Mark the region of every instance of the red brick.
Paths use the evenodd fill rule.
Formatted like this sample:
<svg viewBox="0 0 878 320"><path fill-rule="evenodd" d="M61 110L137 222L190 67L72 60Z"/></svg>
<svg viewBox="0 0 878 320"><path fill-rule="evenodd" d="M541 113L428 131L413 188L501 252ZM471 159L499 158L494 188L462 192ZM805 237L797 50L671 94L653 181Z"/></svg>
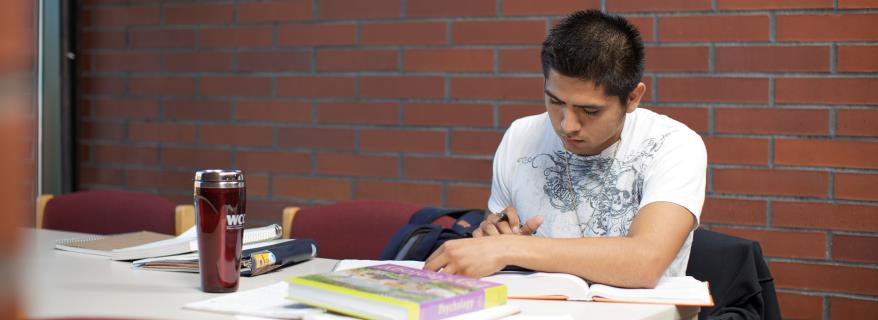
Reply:
<svg viewBox="0 0 878 320"><path fill-rule="evenodd" d="M702 133L706 133L708 130L708 109L704 107L677 107L655 106L650 106L648 109L657 113L665 115L684 124L694 131Z"/></svg>
<svg viewBox="0 0 878 320"><path fill-rule="evenodd" d="M843 167L856 168L878 168L878 163L874 162L874 157L878 152L878 142L830 140L795 139L777 139L775 143L775 163L786 165L813 166Z"/></svg>
<svg viewBox="0 0 878 320"><path fill-rule="evenodd" d="M110 53L106 54L94 54L94 67L96 71L118 72L127 71L159 71L161 67L161 55L152 53Z"/></svg>
<svg viewBox="0 0 878 320"><path fill-rule="evenodd" d="M864 109L854 109L850 110L837 110L836 117L836 134L843 136L878 136L878 110Z"/></svg>
<svg viewBox="0 0 878 320"><path fill-rule="evenodd" d="M151 165L158 164L158 149L154 147L120 146L121 145L92 145L93 155L93 161L100 163L108 163L124 165L131 164L136 164Z"/></svg>
<svg viewBox="0 0 878 320"><path fill-rule="evenodd" d="M202 125L200 130L201 142L203 144L237 145L258 146L273 146L272 131L272 127L262 126L226 125Z"/></svg>
<svg viewBox="0 0 878 320"><path fill-rule="evenodd" d="M388 129L363 129L360 134L360 140L361 148L365 151L390 152L429 153L437 153L444 154L446 151L446 133L442 131L410 130Z"/></svg>
<svg viewBox="0 0 878 320"><path fill-rule="evenodd" d="M645 71L650 72L675 71L708 71L708 61L709 51L707 47L645 47L646 64Z"/></svg>
<svg viewBox="0 0 878 320"><path fill-rule="evenodd" d="M826 197L828 188L828 176L827 172L809 171L784 170L745 169L713 169L713 191L719 193L762 195L780 195L804 197Z"/></svg>
<svg viewBox="0 0 878 320"><path fill-rule="evenodd" d="M312 1L308 0L276 0L268 2L247 2L238 4L238 20L241 22L264 22L269 21L284 22L300 20L308 20L312 18Z"/></svg>
<svg viewBox="0 0 878 320"><path fill-rule="evenodd" d="M278 196L292 197L303 199L328 200L340 201L352 199L352 183L346 180L332 179L307 178L274 176L272 185L273 195Z"/></svg>
<svg viewBox="0 0 878 320"><path fill-rule="evenodd" d="M445 126L460 127L492 127L494 122L493 115L493 106L486 104L443 104L413 103L405 106L403 124L410 125Z"/></svg>
<svg viewBox="0 0 878 320"><path fill-rule="evenodd" d="M362 19L385 18L391 18L400 17L401 12L400 1L396 0L349 1L347 0L322 0L320 3L320 17L323 19Z"/></svg>
<svg viewBox="0 0 878 320"><path fill-rule="evenodd" d="M158 101L152 100L111 100L99 99L94 101L94 116L98 118L117 118L134 119L155 118L159 116L159 106Z"/></svg>
<svg viewBox="0 0 878 320"><path fill-rule="evenodd" d="M194 96L196 88L196 83L194 78L188 77L162 77L146 76L144 77L133 77L129 78L129 93L136 96Z"/></svg>
<svg viewBox="0 0 878 320"><path fill-rule="evenodd" d="M829 319L837 319L864 320L873 319L874 315L878 312L878 301L854 299L837 297L829 297L830 301L830 314Z"/></svg>
<svg viewBox="0 0 878 320"><path fill-rule="evenodd" d="M501 48L499 51L499 68L501 72L542 72L542 67L540 57L541 48Z"/></svg>
<svg viewBox="0 0 878 320"><path fill-rule="evenodd" d="M423 183L416 183L394 182L365 180L361 180L356 183L357 192L356 199L361 200L378 200L400 202L408 202L424 206L441 206L442 188L441 184Z"/></svg>
<svg viewBox="0 0 878 320"><path fill-rule="evenodd" d="M101 140L118 141L124 139L126 131L124 124L118 123L106 123L90 121L81 121L79 128L79 138L82 140Z"/></svg>
<svg viewBox="0 0 878 320"><path fill-rule="evenodd" d="M451 136L451 149L453 154L495 155L494 154L503 136L503 132L489 131L473 131L453 130Z"/></svg>
<svg viewBox="0 0 878 320"><path fill-rule="evenodd" d="M129 124L128 133L129 139L137 141L171 142L182 143L195 143L195 134L196 130L195 126L186 124L171 124L148 122L133 122Z"/></svg>
<svg viewBox="0 0 878 320"><path fill-rule="evenodd" d="M398 103L372 103L360 102L358 103L323 103L318 106L318 123L333 124L363 124L392 125L400 123L400 107Z"/></svg>
<svg viewBox="0 0 878 320"><path fill-rule="evenodd" d="M696 77L686 78L664 77L659 79L658 90L658 101L723 102L768 103L769 84L768 79L760 78L726 78Z"/></svg>
<svg viewBox="0 0 878 320"><path fill-rule="evenodd" d="M501 4L501 13L505 16L519 16L566 15L578 10L596 9L600 8L600 0L545 0L541 1L521 0L504 0Z"/></svg>
<svg viewBox="0 0 878 320"><path fill-rule="evenodd" d="M729 228L717 227L710 230L760 242L765 256L791 258L820 259L825 259L827 250L826 245L827 241L825 232L796 232L765 230L759 230L736 228Z"/></svg>
<svg viewBox="0 0 878 320"><path fill-rule="evenodd" d="M351 150L355 149L355 131L350 129L318 128L280 128L277 135L278 144L282 147L323 149Z"/></svg>
<svg viewBox="0 0 878 320"><path fill-rule="evenodd" d="M704 205L701 215L700 222L709 224L714 223L721 224L744 225L765 225L767 220L766 215L766 201L760 200L726 199L722 198L706 197Z"/></svg>
<svg viewBox="0 0 878 320"><path fill-rule="evenodd" d="M404 175L409 178L424 179L435 179L461 181L467 181L486 182L490 181L492 173L492 165L491 160L463 159L445 158L430 158L406 157L403 164L404 170Z"/></svg>
<svg viewBox="0 0 878 320"><path fill-rule="evenodd" d="M277 95L281 96L318 97L351 97L355 95L355 79L350 77L311 76L297 76L295 77L283 77L277 78Z"/></svg>
<svg viewBox="0 0 878 320"><path fill-rule="evenodd" d="M456 77L451 79L451 95L453 98L466 99L498 99L521 100L543 100L544 77L483 77Z"/></svg>
<svg viewBox="0 0 878 320"><path fill-rule="evenodd" d="M201 29L201 36L200 43L203 48L236 48L259 47L272 47L272 42L273 32L272 27L234 27L232 28L219 28Z"/></svg>
<svg viewBox="0 0 878 320"><path fill-rule="evenodd" d="M278 45L285 46L314 46L337 45L352 45L357 43L357 34L356 25L352 24L323 24L321 25L293 25L278 27L277 41Z"/></svg>
<svg viewBox="0 0 878 320"><path fill-rule="evenodd" d="M850 8L878 8L878 3L874 0L839 0L838 7L847 9Z"/></svg>
<svg viewBox="0 0 878 320"><path fill-rule="evenodd" d="M859 267L838 266L803 263L775 262L769 264L776 286L784 289L788 288L857 294L878 295L878 269Z"/></svg>
<svg viewBox="0 0 878 320"><path fill-rule="evenodd" d="M317 54L317 69L321 71L395 71L400 69L399 57L398 50L328 50L319 50Z"/></svg>
<svg viewBox="0 0 878 320"><path fill-rule="evenodd" d="M714 164L720 163L727 164L740 164L767 165L769 158L769 140L756 138L753 139L745 138L704 137L704 142L707 148L708 154L708 162Z"/></svg>
<svg viewBox="0 0 878 320"><path fill-rule="evenodd" d="M166 70L174 72L201 71L231 71L233 58L232 53L214 52L184 52L182 53L169 53L165 54L165 66Z"/></svg>
<svg viewBox="0 0 878 320"><path fill-rule="evenodd" d="M231 103L227 101L203 100L169 100L164 103L165 109L165 118L171 120L231 120Z"/></svg>
<svg viewBox="0 0 878 320"><path fill-rule="evenodd" d="M399 177L399 158L396 156L369 156L349 154L325 154L318 154L316 159L317 167L317 173L324 175L350 176L367 177Z"/></svg>
<svg viewBox="0 0 878 320"><path fill-rule="evenodd" d="M308 153L286 152L239 151L237 154L237 165L248 172L286 173L311 173L311 158Z"/></svg>
<svg viewBox="0 0 878 320"><path fill-rule="evenodd" d="M447 207L468 208L483 209L487 208L487 201L490 195L490 186L484 186L448 185L447 190Z"/></svg>
<svg viewBox="0 0 878 320"><path fill-rule="evenodd" d="M90 31L84 31L80 33L81 39L81 45L84 50L99 49L120 49L126 47L126 32L112 32Z"/></svg>
<svg viewBox="0 0 878 320"><path fill-rule="evenodd" d="M195 30L142 30L140 31L130 31L129 38L131 48L142 49L159 49L182 48L193 48L196 44L196 35Z"/></svg>
<svg viewBox="0 0 878 320"><path fill-rule="evenodd" d="M96 8L92 10L92 14L95 26L102 27L114 27L140 25L157 25L161 22L160 15L160 9L157 7L114 7Z"/></svg>
<svg viewBox="0 0 878 320"><path fill-rule="evenodd" d="M671 16L659 18L660 31L659 40L665 42L704 42L727 41L769 41L769 20L767 15L749 15L747 16Z"/></svg>
<svg viewBox="0 0 878 320"><path fill-rule="evenodd" d="M861 236L837 234L832 237L832 258L835 262L840 260L872 263L878 263L878 237L870 236Z"/></svg>
<svg viewBox="0 0 878 320"><path fill-rule="evenodd" d="M360 95L364 97L375 98L443 98L445 93L445 82L443 78L430 76L367 76L360 79Z"/></svg>
<svg viewBox="0 0 878 320"><path fill-rule="evenodd" d="M311 53L307 51L291 51L287 52L277 51L272 51L268 52L238 52L238 70L245 71L270 71L274 72L281 71L307 71L311 70Z"/></svg>
<svg viewBox="0 0 878 320"><path fill-rule="evenodd" d="M389 23L363 24L361 27L361 39L362 45L413 45L448 44L447 32L448 24L444 22L409 22L407 23Z"/></svg>
<svg viewBox="0 0 878 320"><path fill-rule="evenodd" d="M164 11L165 23L169 25L195 25L218 24L226 24L234 22L234 6L231 4L192 4L184 5L164 6Z"/></svg>
<svg viewBox="0 0 878 320"><path fill-rule="evenodd" d="M162 149L162 162L165 166L169 166L193 168L229 168L232 164L232 155L230 151L223 150L201 149L165 148Z"/></svg>
<svg viewBox="0 0 878 320"><path fill-rule="evenodd" d="M252 197L267 196L269 187L268 184L268 175L261 175L249 174L246 178L246 192L248 197Z"/></svg>
<svg viewBox="0 0 878 320"><path fill-rule="evenodd" d="M182 172L171 171L151 170L128 169L125 171L126 185L130 187L152 188L173 189L183 189L191 191L192 185L193 173L188 171Z"/></svg>
<svg viewBox="0 0 878 320"><path fill-rule="evenodd" d="M878 79L864 78L777 78L775 82L775 103L795 103L816 104L820 103L833 104L878 104L878 90L873 90L878 87Z"/></svg>
<svg viewBox="0 0 878 320"><path fill-rule="evenodd" d="M83 166L79 168L79 185L88 184L118 185L124 185L124 171L119 169L105 168L92 168Z"/></svg>
<svg viewBox="0 0 878 320"><path fill-rule="evenodd" d="M806 202L774 202L773 206L772 221L773 226L815 229L813 228L853 231L860 231L873 232L878 229L878 206L868 205L859 205L837 204Z"/></svg>
<svg viewBox="0 0 878 320"><path fill-rule="evenodd" d="M229 77L205 77L201 79L201 94L208 96L267 96L271 95L272 79L267 77L256 77L233 76Z"/></svg>
<svg viewBox="0 0 878 320"><path fill-rule="evenodd" d="M835 15L779 15L776 19L776 41L878 41L878 14L837 14Z"/></svg>
<svg viewBox="0 0 878 320"><path fill-rule="evenodd" d="M435 48L427 48L419 49L406 49L405 54L405 71L430 71L453 72L488 72L493 71L493 49L487 49L477 48L473 49L467 48L451 48L447 49Z"/></svg>
<svg viewBox="0 0 878 320"><path fill-rule="evenodd" d="M496 2L493 0L447 0L443 1L423 0L408 0L406 7L406 16L413 17L432 17L441 16L452 17L477 16L496 16Z"/></svg>
<svg viewBox="0 0 878 320"><path fill-rule="evenodd" d="M782 47L759 46L755 47L716 47L716 70L733 72L746 71L785 72L806 72L810 71L821 72L828 72L830 68L830 48L825 46L786 46Z"/></svg>
<svg viewBox="0 0 878 320"><path fill-rule="evenodd" d="M238 101L236 116L237 120L262 121L275 121L285 123L311 123L312 114L312 108L310 103L296 102L252 100L248 101Z"/></svg>
<svg viewBox="0 0 878 320"><path fill-rule="evenodd" d="M82 76L80 84L81 84L80 91L82 94L113 95L122 94L125 90L125 85L126 79L122 77L110 76Z"/></svg>
<svg viewBox="0 0 878 320"><path fill-rule="evenodd" d="M746 108L716 108L715 113L715 132L728 133L784 134L829 135L829 110L809 109L765 109L756 108L752 109Z"/></svg>
<svg viewBox="0 0 878 320"><path fill-rule="evenodd" d="M874 201L878 201L878 178L878 174L859 174L835 173L835 197L842 199L859 200Z"/></svg>
<svg viewBox="0 0 878 320"><path fill-rule="evenodd" d="M525 104L523 105L504 105L500 106L500 126L504 128L509 127L514 120L527 116L538 114L546 112L545 104Z"/></svg>
<svg viewBox="0 0 878 320"><path fill-rule="evenodd" d="M813 320L823 319L823 296L804 295L782 292L778 292L777 295L782 315L788 319L815 319Z"/></svg>
<svg viewBox="0 0 878 320"><path fill-rule="evenodd" d="M810 9L833 8L833 0L747 0L718 0L717 5L718 9L723 10L762 10L785 9Z"/></svg>
<svg viewBox="0 0 878 320"><path fill-rule="evenodd" d="M454 22L452 30L452 35L453 43L460 44L528 44L533 45L542 43L546 35L546 22L541 20L495 20L493 21L468 21Z"/></svg>
<svg viewBox="0 0 878 320"><path fill-rule="evenodd" d="M837 69L841 72L873 72L878 71L878 59L874 59L878 54L878 46L839 46L837 49Z"/></svg>
<svg viewBox="0 0 878 320"><path fill-rule="evenodd" d="M701 11L712 10L712 5L710 0L667 0L658 2L647 0L615 0L613 1L608 1L606 8L608 12L654 12L677 11Z"/></svg>

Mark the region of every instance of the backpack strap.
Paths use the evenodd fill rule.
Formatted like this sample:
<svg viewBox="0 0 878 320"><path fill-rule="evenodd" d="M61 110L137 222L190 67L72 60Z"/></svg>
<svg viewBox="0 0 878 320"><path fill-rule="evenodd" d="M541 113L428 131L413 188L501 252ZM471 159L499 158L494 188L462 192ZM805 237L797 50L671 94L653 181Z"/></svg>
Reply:
<svg viewBox="0 0 878 320"><path fill-rule="evenodd" d="M448 216L456 220L471 212L478 212L483 215L483 211L478 209L455 209L431 207L425 207L415 212L411 217L409 221L410 224L429 224L444 216ZM480 222L482 217L479 217Z"/></svg>

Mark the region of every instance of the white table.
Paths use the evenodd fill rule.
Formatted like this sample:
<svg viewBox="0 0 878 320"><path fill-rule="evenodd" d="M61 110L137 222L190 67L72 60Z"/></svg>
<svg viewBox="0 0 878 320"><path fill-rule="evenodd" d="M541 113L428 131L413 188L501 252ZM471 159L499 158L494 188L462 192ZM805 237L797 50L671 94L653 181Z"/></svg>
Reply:
<svg viewBox="0 0 878 320"><path fill-rule="evenodd" d="M55 240L80 237L84 234L46 230L24 230L24 254L20 262L19 287L24 296L25 318L37 318L91 316L166 319L233 319L230 316L181 309L183 304L215 297L219 295L201 292L198 274L133 269L130 263L109 260L103 257L53 250ZM687 319L697 316L698 307L676 307L667 305L627 304L580 302L517 300L510 300L509 303L521 306L523 313L536 315L569 314L578 319ZM319 258L268 274L250 278L242 277L239 286L239 290L253 289L275 283L289 277L329 271L337 261Z"/></svg>

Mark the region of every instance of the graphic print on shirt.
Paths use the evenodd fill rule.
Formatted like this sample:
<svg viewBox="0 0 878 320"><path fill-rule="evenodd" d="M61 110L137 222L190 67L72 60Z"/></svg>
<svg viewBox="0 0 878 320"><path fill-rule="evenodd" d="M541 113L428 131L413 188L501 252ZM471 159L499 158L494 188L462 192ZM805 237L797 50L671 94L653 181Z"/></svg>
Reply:
<svg viewBox="0 0 878 320"><path fill-rule="evenodd" d="M644 140L634 153L627 156L621 155L619 159L575 155L565 150L558 150L551 153L543 153L528 157L519 158L517 162L542 171L545 178L543 190L551 206L563 213L571 212L578 215L580 234L587 236L622 236L627 235L632 221L639 207L644 180L643 173L670 133L666 133L660 137Z"/></svg>

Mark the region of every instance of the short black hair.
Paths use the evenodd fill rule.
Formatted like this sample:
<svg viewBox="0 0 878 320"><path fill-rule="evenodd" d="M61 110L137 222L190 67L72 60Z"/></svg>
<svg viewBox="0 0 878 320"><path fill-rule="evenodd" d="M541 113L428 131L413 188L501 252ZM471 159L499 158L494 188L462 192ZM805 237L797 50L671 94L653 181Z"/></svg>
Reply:
<svg viewBox="0 0 878 320"><path fill-rule="evenodd" d="M624 107L627 103L627 97L636 87L642 78L644 66L644 50L639 31L624 18L603 13L597 10L573 12L551 30L543 43L541 59L544 76L548 78L550 69L566 76L594 82L598 86L604 86L607 96L617 96Z"/></svg>

